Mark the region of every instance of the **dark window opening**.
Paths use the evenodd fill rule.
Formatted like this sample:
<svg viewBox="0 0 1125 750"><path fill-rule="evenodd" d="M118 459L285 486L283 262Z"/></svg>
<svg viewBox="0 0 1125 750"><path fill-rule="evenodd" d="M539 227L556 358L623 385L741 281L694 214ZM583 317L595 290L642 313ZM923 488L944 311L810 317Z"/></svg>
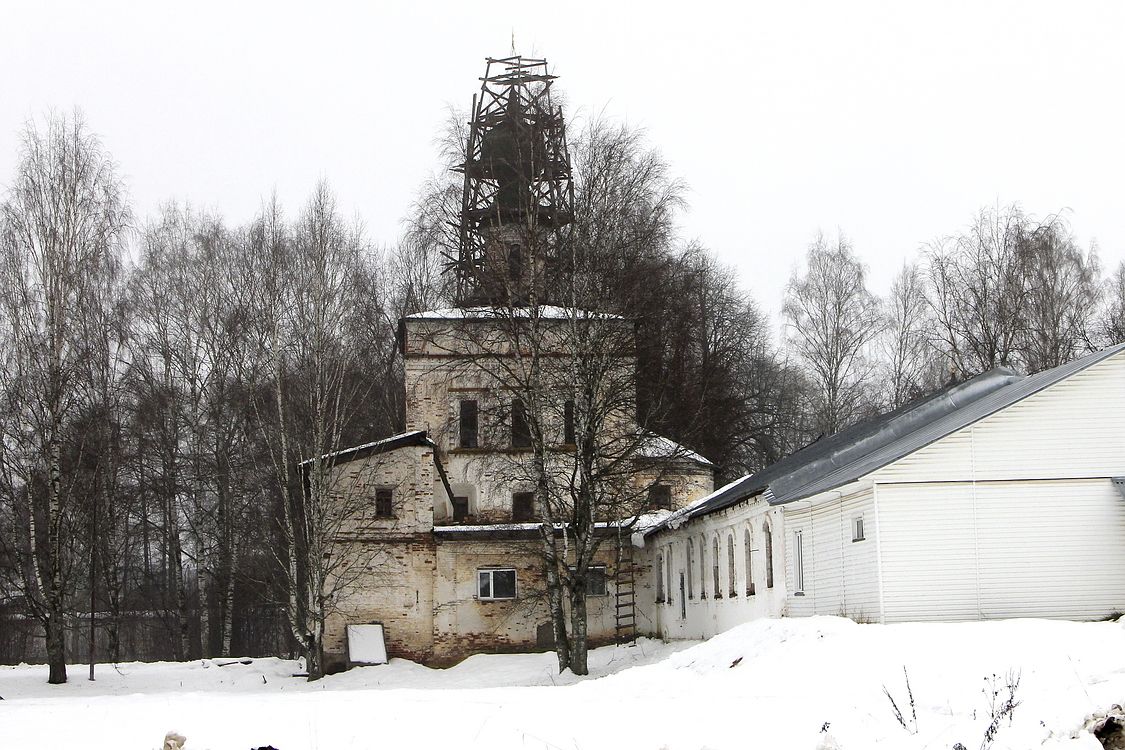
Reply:
<svg viewBox="0 0 1125 750"><path fill-rule="evenodd" d="M383 517L391 517L393 514L393 494L391 489L377 489L375 495L375 510L376 516Z"/></svg>
<svg viewBox="0 0 1125 750"><path fill-rule="evenodd" d="M564 405L564 443L567 445L576 445L575 424L575 402L572 400L567 400Z"/></svg>
<svg viewBox="0 0 1125 750"><path fill-rule="evenodd" d="M534 494L530 492L519 492L512 495L512 521L517 523L530 522L534 521Z"/></svg>
<svg viewBox="0 0 1125 750"><path fill-rule="evenodd" d="M607 586L607 567L604 565L591 565L587 567L586 580L586 596L606 596L608 591ZM570 566L570 570L573 575L575 570L574 566Z"/></svg>
<svg viewBox="0 0 1125 750"><path fill-rule="evenodd" d="M522 400L518 399L513 399L511 407L511 443L513 448L526 448L531 447L531 437L528 422L526 408Z"/></svg>
<svg viewBox="0 0 1125 750"><path fill-rule="evenodd" d="M521 280L523 273L523 255L521 246L517 243L511 243L508 248L508 254L507 259L509 280L515 282Z"/></svg>
<svg viewBox="0 0 1125 750"><path fill-rule="evenodd" d="M459 417L460 421L459 440L459 446L463 448L478 448L478 404L476 400L461 400Z"/></svg>
<svg viewBox="0 0 1125 750"><path fill-rule="evenodd" d="M453 515L454 522L463 522L467 520L469 513L469 506L468 497L464 496L454 496L452 499Z"/></svg>
<svg viewBox="0 0 1125 750"><path fill-rule="evenodd" d="M651 509L671 509L672 505L671 496L671 485L659 484L650 487L648 495L649 505Z"/></svg>

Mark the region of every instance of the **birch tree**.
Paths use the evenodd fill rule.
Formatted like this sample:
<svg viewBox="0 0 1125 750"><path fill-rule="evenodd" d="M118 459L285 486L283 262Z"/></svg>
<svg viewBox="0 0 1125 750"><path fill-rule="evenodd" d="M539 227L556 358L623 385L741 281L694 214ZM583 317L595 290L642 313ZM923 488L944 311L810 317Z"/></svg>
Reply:
<svg viewBox="0 0 1125 750"><path fill-rule="evenodd" d="M866 288L865 269L843 236L831 245L820 235L808 249L805 275L794 275L787 286L783 312L789 331L789 345L802 361L816 386L818 425L822 433L831 434L859 419L867 407L868 387L873 368L869 348L884 326L879 300Z"/></svg>
<svg viewBox="0 0 1125 750"><path fill-rule="evenodd" d="M366 345L358 333L368 329L364 320L370 315L374 288L366 249L360 229L343 224L328 186L319 185L295 224L287 227L275 202L267 207L253 234L253 252L259 265L254 279L262 353L261 392L255 409L268 447L280 509L278 564L288 587L285 609L291 633L303 653L310 681L323 676L323 635L326 618L333 612L338 594L350 586L368 561L364 556L337 548L337 541L365 498L342 488L327 455L341 448L370 385L362 370Z"/></svg>
<svg viewBox="0 0 1125 750"><path fill-rule="evenodd" d="M51 116L41 129L30 123L24 130L16 175L2 207L0 235L3 281L0 287L12 354L3 364L8 416L2 441L5 509L16 517L21 536L14 544L24 603L45 632L50 684L66 682L65 621L78 563L74 558L79 531L74 525L76 487L64 469L63 454L67 429L83 407L80 381L91 346L81 335L90 316L104 301L98 298L102 280L119 265L120 244L129 219L123 189L111 160L78 114Z"/></svg>

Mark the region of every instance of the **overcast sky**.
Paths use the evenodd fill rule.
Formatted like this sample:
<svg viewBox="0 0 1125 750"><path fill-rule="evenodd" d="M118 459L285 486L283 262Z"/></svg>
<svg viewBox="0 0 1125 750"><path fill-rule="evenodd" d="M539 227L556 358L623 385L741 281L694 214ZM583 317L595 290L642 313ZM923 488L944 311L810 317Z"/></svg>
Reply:
<svg viewBox="0 0 1125 750"><path fill-rule="evenodd" d="M220 212L235 224L249 219L272 190L295 212L321 176L330 181L344 209L361 217L375 242L393 243L419 183L438 166L433 142L450 104L467 109L488 55L508 55L514 33L518 53L548 57L572 107L606 112L643 127L690 188L691 207L682 228L736 267L765 308L776 313L784 284L817 231L846 233L870 268L873 288L882 293L899 264L927 241L962 228L982 205L1015 202L1039 217L1064 209L1081 243L1096 242L1107 268L1125 259L1125 2L902 3L805 2L657 3L575 2L243 3L65 3L0 0L0 185L10 184L22 123L49 110L79 107L121 167L138 216L147 216L171 197Z"/></svg>

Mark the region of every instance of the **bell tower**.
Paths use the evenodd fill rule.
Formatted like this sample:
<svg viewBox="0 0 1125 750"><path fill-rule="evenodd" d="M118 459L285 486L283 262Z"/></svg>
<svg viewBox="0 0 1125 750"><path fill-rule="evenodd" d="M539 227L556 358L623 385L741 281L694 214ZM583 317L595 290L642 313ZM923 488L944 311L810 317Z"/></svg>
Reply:
<svg viewBox="0 0 1125 750"><path fill-rule="evenodd" d="M543 302L544 281L560 229L573 222L573 187L562 110L552 103L551 86L556 77L548 73L546 60L514 56L500 59L488 58L480 92L474 97L465 161L455 169L464 174L458 258L455 263L458 304L524 305L534 298Z"/></svg>

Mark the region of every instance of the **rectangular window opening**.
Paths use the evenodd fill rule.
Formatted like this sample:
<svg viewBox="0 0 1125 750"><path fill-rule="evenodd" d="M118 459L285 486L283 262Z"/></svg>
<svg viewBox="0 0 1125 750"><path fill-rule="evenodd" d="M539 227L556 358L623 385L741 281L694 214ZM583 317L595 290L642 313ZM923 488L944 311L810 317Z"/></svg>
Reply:
<svg viewBox="0 0 1125 750"><path fill-rule="evenodd" d="M598 597L608 595L607 580L607 566L602 564L590 565L587 567L586 588L586 597ZM572 574L576 570L574 566L568 566Z"/></svg>
<svg viewBox="0 0 1125 750"><path fill-rule="evenodd" d="M375 512L377 517L391 517L393 514L393 493L391 489L380 488L382 489L376 489L375 496Z"/></svg>
<svg viewBox="0 0 1125 750"><path fill-rule="evenodd" d="M478 571L478 600L508 600L516 598L516 571L512 569L487 569Z"/></svg>
<svg viewBox="0 0 1125 750"><path fill-rule="evenodd" d="M519 492L513 493L512 500L512 521L515 523L526 523L534 521L535 517L534 504L534 494L530 492Z"/></svg>
<svg viewBox="0 0 1125 750"><path fill-rule="evenodd" d="M671 486L666 484L656 484L649 487L648 499L650 509L666 509L670 510L672 506L671 497Z"/></svg>
<svg viewBox="0 0 1125 750"><path fill-rule="evenodd" d="M466 448L478 448L478 402L474 400L461 400L459 408L459 447Z"/></svg>
<svg viewBox="0 0 1125 750"><path fill-rule="evenodd" d="M467 520L469 515L469 501L467 496L455 496L452 498L453 514L453 520L456 522L463 522Z"/></svg>
<svg viewBox="0 0 1125 750"><path fill-rule="evenodd" d="M572 400L567 400L564 405L564 444L569 445L576 445L575 420L575 402Z"/></svg>
<svg viewBox="0 0 1125 750"><path fill-rule="evenodd" d="M511 406L511 445L515 448L527 448L531 447L531 435L528 422L526 407L521 399L513 399Z"/></svg>
<svg viewBox="0 0 1125 750"><path fill-rule="evenodd" d="M852 541L857 542L865 540L864 527L864 520L862 515L852 518Z"/></svg>
<svg viewBox="0 0 1125 750"><path fill-rule="evenodd" d="M796 531L794 535L794 583L796 595L803 595L805 590L805 580L803 550L803 535L802 531Z"/></svg>

